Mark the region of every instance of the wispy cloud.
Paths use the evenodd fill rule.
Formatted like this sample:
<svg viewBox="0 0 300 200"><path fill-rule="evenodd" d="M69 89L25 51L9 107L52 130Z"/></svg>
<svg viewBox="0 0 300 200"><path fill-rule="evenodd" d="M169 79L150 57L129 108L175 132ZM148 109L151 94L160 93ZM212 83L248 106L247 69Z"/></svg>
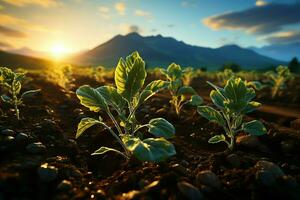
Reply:
<svg viewBox="0 0 300 200"><path fill-rule="evenodd" d="M140 9L136 10L135 10L134 14L137 16L146 17L151 17L151 13L143 10L138 10Z"/></svg>
<svg viewBox="0 0 300 200"><path fill-rule="evenodd" d="M295 30L297 31L291 31L281 32L274 34L273 34L269 36L260 38L260 39L265 41L271 44L284 44L300 42L300 30Z"/></svg>
<svg viewBox="0 0 300 200"><path fill-rule="evenodd" d="M272 33L282 30L284 26L289 25L300 23L300 2L295 4L268 4L263 6L259 6L237 12L232 12L209 17L203 20L203 23L214 30L226 29L233 30L237 29L239 30L243 30L249 33L259 34L263 34Z"/></svg>
<svg viewBox="0 0 300 200"><path fill-rule="evenodd" d="M110 19L111 17L110 12L110 8L108 7L102 6L98 8L98 12L99 11L102 18L105 19Z"/></svg>
<svg viewBox="0 0 300 200"><path fill-rule="evenodd" d="M126 10L126 6L124 2L119 2L115 4L114 7L117 12L121 15L124 15Z"/></svg>
<svg viewBox="0 0 300 200"><path fill-rule="evenodd" d="M34 5L43 7L47 8L45 7L51 7L56 6L62 3L60 2L62 1L54 0L2 0L2 1L15 6L21 7L30 5Z"/></svg>
<svg viewBox="0 0 300 200"><path fill-rule="evenodd" d="M24 32L27 31L33 31L43 33L48 33L55 34L62 33L58 30L50 29L46 27L39 24L35 24L25 20L11 15L5 14L0 14L0 24L3 26L10 27L14 27L14 29L20 29Z"/></svg>
<svg viewBox="0 0 300 200"><path fill-rule="evenodd" d="M8 43L4 42L1 42L0 40L0 49L9 49L14 47Z"/></svg>
<svg viewBox="0 0 300 200"><path fill-rule="evenodd" d="M123 23L119 25L119 28L123 34L132 33L132 32L141 33L142 31L141 27L140 27L137 25L132 25L124 23Z"/></svg>
<svg viewBox="0 0 300 200"><path fill-rule="evenodd" d="M180 3L182 7L189 8L196 8L197 6L197 0L183 0L185 1L181 1L181 3Z"/></svg>
<svg viewBox="0 0 300 200"><path fill-rule="evenodd" d="M266 1L262 0L256 0L256 1L255 5L258 6L264 6L268 4Z"/></svg>
<svg viewBox="0 0 300 200"><path fill-rule="evenodd" d="M4 26L0 25L0 34L1 34L8 37L24 38L25 38L28 36L24 33L20 31Z"/></svg>

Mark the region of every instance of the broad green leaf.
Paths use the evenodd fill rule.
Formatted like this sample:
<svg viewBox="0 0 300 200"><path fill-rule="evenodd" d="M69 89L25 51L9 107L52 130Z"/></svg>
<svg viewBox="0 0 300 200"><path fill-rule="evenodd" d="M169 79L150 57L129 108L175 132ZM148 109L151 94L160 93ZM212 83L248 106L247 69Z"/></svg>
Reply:
<svg viewBox="0 0 300 200"><path fill-rule="evenodd" d="M259 91L259 90L263 89L263 84L261 82L257 81L249 81L251 82L247 82L246 85L250 87L253 87L254 89Z"/></svg>
<svg viewBox="0 0 300 200"><path fill-rule="evenodd" d="M222 126L224 126L226 124L224 120L222 115L216 110L208 106L198 106L197 110L200 115L204 117L210 121L216 122L217 123Z"/></svg>
<svg viewBox="0 0 300 200"><path fill-rule="evenodd" d="M250 102L249 102L245 109L243 111L244 114L249 113L255 110L262 105L261 104L261 103L253 101L252 101Z"/></svg>
<svg viewBox="0 0 300 200"><path fill-rule="evenodd" d="M139 99L138 105L140 105L146 101L151 97L157 93L158 92L166 88L169 84L168 82L160 80L157 80L150 82L141 93Z"/></svg>
<svg viewBox="0 0 300 200"><path fill-rule="evenodd" d="M192 87L188 86L183 86L181 87L180 87L177 93L178 96L183 95L188 95L186 94L191 95L197 94L196 92Z"/></svg>
<svg viewBox="0 0 300 200"><path fill-rule="evenodd" d="M169 122L166 120L162 118L154 118L149 121L148 128L149 128L148 130L149 132L157 137L163 137L167 139L173 137L175 133L175 129L173 125Z"/></svg>
<svg viewBox="0 0 300 200"><path fill-rule="evenodd" d="M111 106L116 110L120 111L120 113L126 104L126 101L124 99L117 91L117 89L111 86L102 86L95 89L100 93L107 103L107 104Z"/></svg>
<svg viewBox="0 0 300 200"><path fill-rule="evenodd" d="M80 99L80 103L91 110L91 111L98 112L102 109L106 111L108 110L108 107L102 95L95 89L87 85L84 85L77 89L76 92L77 97Z"/></svg>
<svg viewBox="0 0 300 200"><path fill-rule="evenodd" d="M101 147L93 153L90 155L101 155L106 153L110 151L120 154L121 154L121 155L126 157L124 153L123 153L118 150L112 148L101 146L103 147Z"/></svg>
<svg viewBox="0 0 300 200"><path fill-rule="evenodd" d="M247 88L244 81L243 81L239 78L230 78L232 79L228 80L226 85L224 88L226 100L224 101L224 105L230 109L231 110L238 113L242 111L247 105L249 101L255 97L255 91L251 88Z"/></svg>
<svg viewBox="0 0 300 200"><path fill-rule="evenodd" d="M235 127L236 128L237 128L242 124L243 120L243 115L240 115L236 117L233 122Z"/></svg>
<svg viewBox="0 0 300 200"><path fill-rule="evenodd" d="M41 91L41 89L37 89L35 90L30 90L25 92L21 95L21 99L22 98L33 95Z"/></svg>
<svg viewBox="0 0 300 200"><path fill-rule="evenodd" d="M178 65L174 63L173 63L169 65L167 69L167 72L170 80L175 81L173 80L180 79L182 76L182 70L180 66L181 65Z"/></svg>
<svg viewBox="0 0 300 200"><path fill-rule="evenodd" d="M92 118L83 118L78 125L77 131L76 134L76 138L77 138L82 135L83 132L92 126L98 124L100 124L100 121Z"/></svg>
<svg viewBox="0 0 300 200"><path fill-rule="evenodd" d="M203 100L201 96L197 95L192 95L190 100L189 104L193 106L198 106L202 105L204 101Z"/></svg>
<svg viewBox="0 0 300 200"><path fill-rule="evenodd" d="M254 120L243 124L243 130L248 133L252 135L258 136L266 134L267 131L265 127L261 122L257 120Z"/></svg>
<svg viewBox="0 0 300 200"><path fill-rule="evenodd" d="M208 144L209 143L213 144L226 141L226 139L224 135L222 133L221 135L217 135L212 137L208 140Z"/></svg>
<svg viewBox="0 0 300 200"><path fill-rule="evenodd" d="M131 151L136 158L142 161L159 162L163 161L172 156L176 154L176 151L174 145L165 139L163 138L150 138L143 140L143 141L136 137L130 136L123 136L122 140L129 151Z"/></svg>
<svg viewBox="0 0 300 200"><path fill-rule="evenodd" d="M117 92L123 96L128 102L131 102L133 97L137 95L140 89L143 87L145 79L147 74L146 73L145 64L144 62L137 52L134 52L126 58L125 62L122 58L120 59L115 71L115 83L117 87Z"/></svg>
<svg viewBox="0 0 300 200"><path fill-rule="evenodd" d="M210 97L212 101L218 108L223 109L224 109L224 102L225 98L221 95L220 94L220 93L215 90L212 90L210 94Z"/></svg>

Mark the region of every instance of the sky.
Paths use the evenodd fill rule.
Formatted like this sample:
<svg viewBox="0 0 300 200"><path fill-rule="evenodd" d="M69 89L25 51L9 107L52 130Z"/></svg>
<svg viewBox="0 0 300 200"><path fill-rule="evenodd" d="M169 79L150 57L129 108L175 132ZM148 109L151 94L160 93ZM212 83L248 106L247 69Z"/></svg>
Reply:
<svg viewBox="0 0 300 200"><path fill-rule="evenodd" d="M90 49L110 39L118 34L126 34L130 32L137 32L144 36L160 34L164 36L170 36L189 44L214 48L228 44L235 44L245 47L253 46L260 47L264 45L300 42L300 0L0 0L0 49L8 50L26 47L39 51L57 53L71 53Z"/></svg>

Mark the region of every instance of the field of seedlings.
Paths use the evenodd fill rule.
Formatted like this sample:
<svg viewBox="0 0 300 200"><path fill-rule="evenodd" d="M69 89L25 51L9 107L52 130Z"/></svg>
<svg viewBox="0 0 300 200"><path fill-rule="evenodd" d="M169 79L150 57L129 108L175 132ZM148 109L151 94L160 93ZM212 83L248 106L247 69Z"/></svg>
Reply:
<svg viewBox="0 0 300 200"><path fill-rule="evenodd" d="M5 67L0 67L0 115L0 200L5 199L54 199L58 200L79 199L175 199L179 200L226 199L234 200L243 199L300 199L300 76L290 72L289 67L279 66L275 70L267 72L247 71L234 72L230 68L223 71L206 71L180 66L174 63L164 67L145 69L147 65L137 51L125 58L121 58L114 69L85 67L63 66L55 69L39 70L13 69Z"/></svg>

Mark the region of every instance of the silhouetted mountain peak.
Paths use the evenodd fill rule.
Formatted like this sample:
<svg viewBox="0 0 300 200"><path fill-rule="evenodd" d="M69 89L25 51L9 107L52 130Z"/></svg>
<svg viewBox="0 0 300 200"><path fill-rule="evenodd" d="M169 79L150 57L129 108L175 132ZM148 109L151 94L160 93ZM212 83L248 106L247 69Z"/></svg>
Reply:
<svg viewBox="0 0 300 200"><path fill-rule="evenodd" d="M134 51L139 51L139 52L149 66L158 66L167 67L170 63L175 62L183 66L204 67L213 69L220 68L224 63L233 62L249 68L256 69L273 65L281 64L283 63L268 57L260 55L251 50L243 48L235 44L229 45L214 49L190 45L170 37L165 37L161 35L151 36L141 36L139 33L133 32L126 35L118 35L110 40L83 54L73 59L82 64L95 65L103 65L105 66L114 67L120 57L125 57Z"/></svg>

